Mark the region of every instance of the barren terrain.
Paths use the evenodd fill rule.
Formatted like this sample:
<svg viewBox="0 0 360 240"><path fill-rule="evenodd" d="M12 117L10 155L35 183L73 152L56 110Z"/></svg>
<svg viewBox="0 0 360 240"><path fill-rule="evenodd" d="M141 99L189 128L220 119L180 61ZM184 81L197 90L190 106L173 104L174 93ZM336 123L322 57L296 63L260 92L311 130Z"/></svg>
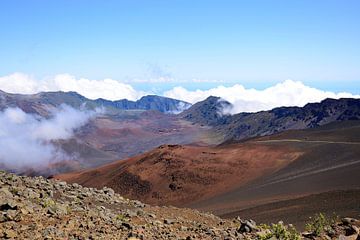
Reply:
<svg viewBox="0 0 360 240"><path fill-rule="evenodd" d="M235 144L225 146L213 147L197 146L163 145L151 151L136 157L120 161L91 170L87 170L80 172L59 175L55 177L71 182L76 182L88 186L98 187L109 186L128 197L139 199L148 203L182 205L224 193L260 177L277 171L297 158L302 153L282 148L275 146L264 146L257 144Z"/></svg>
<svg viewBox="0 0 360 240"><path fill-rule="evenodd" d="M130 198L139 199L148 203L157 204L170 204L178 206L185 206L210 211L223 216L234 216L240 213L246 213L246 209L262 205L301 197L331 191L356 189L360 187L360 162L358 157L360 153L359 143L360 123L356 121L340 122L309 130L296 130L285 132L275 135L251 139L244 142L224 144L216 147L169 145L163 145L151 151L124 161L120 161L91 170L60 175L55 177L71 182L75 182L88 186L99 187L108 186ZM304 214L304 219L315 213L315 209ZM349 208L355 208L354 202L349 201L343 204L350 204ZM350 213L339 209L339 214ZM266 221L266 215L259 218Z"/></svg>

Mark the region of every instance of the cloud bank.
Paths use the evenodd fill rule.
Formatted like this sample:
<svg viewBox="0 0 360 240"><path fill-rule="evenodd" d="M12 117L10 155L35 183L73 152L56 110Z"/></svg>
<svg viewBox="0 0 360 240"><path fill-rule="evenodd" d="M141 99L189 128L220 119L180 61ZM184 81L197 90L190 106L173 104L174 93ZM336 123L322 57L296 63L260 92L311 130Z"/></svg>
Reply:
<svg viewBox="0 0 360 240"><path fill-rule="evenodd" d="M313 102L318 102L326 98L340 98L344 97L359 98L360 96L344 92L337 93L318 89L304 85L301 81L286 80L268 88L261 90L246 88L240 84L236 84L230 87L220 86L206 90L197 90L191 91L181 86L175 87L161 94L164 96L189 102L193 104L203 100L210 96L218 96L228 101L234 105L231 109L227 109L227 113L252 112L271 109L276 107L285 106L303 106L308 103ZM0 77L0 89L7 92L14 93L23 93L28 94L43 91L75 91L86 97L91 99L102 98L110 100L117 100L125 98L129 100L137 100L143 96L155 93L149 92L139 91L135 89L128 83L120 82L112 79L94 80L83 78L78 79L71 75L67 74L61 74L41 80L37 80L30 76L22 73L15 73L7 76Z"/></svg>
<svg viewBox="0 0 360 240"><path fill-rule="evenodd" d="M233 104L232 109L227 109L228 113L234 114L241 112L255 112L265 110L269 110L276 107L285 106L303 106L308 103L313 102L319 102L326 98L360 98L360 95L354 95L350 93L343 92L337 93L317 89L305 85L299 81L288 80L263 90L247 89L243 86L238 84L230 87L221 86L207 90L200 90L190 91L182 87L176 87L164 93L164 96L178 99L192 103L204 100L209 96L217 96Z"/></svg>
<svg viewBox="0 0 360 240"><path fill-rule="evenodd" d="M8 108L0 113L0 163L1 167L16 171L22 171L30 169L46 169L49 165L62 160L71 160L71 156L67 156L61 149L55 146L52 142L57 140L70 138L74 135L74 130L82 126L99 113L98 111L80 111L65 105L56 110L53 110L51 118L47 119L41 117L37 115L28 114L18 108Z"/></svg>
<svg viewBox="0 0 360 240"><path fill-rule="evenodd" d="M60 74L50 78L39 80L35 79L29 75L21 73L14 73L6 76L0 77L0 89L7 92L12 93L32 94L44 91L74 91L90 99L104 98L110 100L117 100L121 99L136 100L148 94L142 91L137 91L129 84L123 83L112 79L94 80L83 78L77 79L73 76L68 74Z"/></svg>

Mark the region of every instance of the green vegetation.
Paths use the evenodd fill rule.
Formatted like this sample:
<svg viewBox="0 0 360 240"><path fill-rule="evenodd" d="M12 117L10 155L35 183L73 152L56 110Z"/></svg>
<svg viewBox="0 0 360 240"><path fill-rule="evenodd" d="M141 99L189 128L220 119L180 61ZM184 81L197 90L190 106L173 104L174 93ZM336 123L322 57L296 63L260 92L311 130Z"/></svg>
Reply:
<svg viewBox="0 0 360 240"><path fill-rule="evenodd" d="M316 235L316 236L320 236L322 233L331 231L332 227L332 225L336 223L337 218L338 217L334 215L333 217L328 217L324 214L322 213L320 213L314 216L315 217L310 218L310 222L305 225L305 227L306 231L310 232Z"/></svg>
<svg viewBox="0 0 360 240"><path fill-rule="evenodd" d="M116 215L115 219L119 221L123 221L121 222L126 221L128 220L125 215L121 214L117 214L119 215Z"/></svg>
<svg viewBox="0 0 360 240"><path fill-rule="evenodd" d="M12 194L18 195L20 191L17 187L13 187L9 189Z"/></svg>
<svg viewBox="0 0 360 240"><path fill-rule="evenodd" d="M70 206L66 206L66 212L70 214L72 212L72 208Z"/></svg>
<svg viewBox="0 0 360 240"><path fill-rule="evenodd" d="M260 229L262 229L262 231L258 233L258 239L261 240L265 240L274 238L284 240L300 240L301 236L293 226L291 225L286 226L281 222L280 222L276 224L271 224L270 226L265 224L260 225Z"/></svg>
<svg viewBox="0 0 360 240"><path fill-rule="evenodd" d="M301 234L291 225L284 225L282 221L278 223L269 225L263 224L259 226L261 230L257 236L259 240L266 240L275 238L282 240L301 240ZM336 215L329 217L322 213L318 213L313 217L311 217L309 222L305 226L306 231L310 232L316 236L321 236L321 234L326 233L333 231L332 226L337 222L338 218Z"/></svg>
<svg viewBox="0 0 360 240"><path fill-rule="evenodd" d="M56 204L54 200L52 199L47 198L45 199L41 202L41 204L44 208L49 207L54 207Z"/></svg>

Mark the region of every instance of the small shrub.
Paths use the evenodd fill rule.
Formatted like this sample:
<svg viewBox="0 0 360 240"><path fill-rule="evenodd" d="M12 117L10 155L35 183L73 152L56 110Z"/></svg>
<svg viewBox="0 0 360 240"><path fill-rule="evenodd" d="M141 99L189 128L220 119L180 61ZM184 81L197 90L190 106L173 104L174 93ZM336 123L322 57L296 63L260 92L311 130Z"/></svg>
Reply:
<svg viewBox="0 0 360 240"><path fill-rule="evenodd" d="M286 240L300 240L301 236L293 226L291 225L285 226L282 222L278 222L280 223L269 225L271 226L264 224L259 226L261 227L259 228L263 230L258 235L258 239L261 240L265 240L270 239L274 237L277 239Z"/></svg>
<svg viewBox="0 0 360 240"><path fill-rule="evenodd" d="M56 205L56 204L54 200L50 199L46 198L48 199L44 199L41 204L44 208L48 207L52 207Z"/></svg>
<svg viewBox="0 0 360 240"><path fill-rule="evenodd" d="M126 219L125 215L121 214L117 214L119 215L116 215L115 219L119 221L127 221L127 217Z"/></svg>
<svg viewBox="0 0 360 240"><path fill-rule="evenodd" d="M71 214L72 212L72 208L70 206L66 206L66 210L68 214Z"/></svg>
<svg viewBox="0 0 360 240"><path fill-rule="evenodd" d="M332 225L336 223L336 221L337 217L335 215L332 217L331 218L322 213L320 213L314 216L315 217L310 218L310 222L308 222L305 226L306 231L310 232L317 236L319 236L323 233L331 230L332 229Z"/></svg>
<svg viewBox="0 0 360 240"><path fill-rule="evenodd" d="M16 194L14 195L19 195L20 191L18 188L14 187L13 187L9 189L11 193Z"/></svg>

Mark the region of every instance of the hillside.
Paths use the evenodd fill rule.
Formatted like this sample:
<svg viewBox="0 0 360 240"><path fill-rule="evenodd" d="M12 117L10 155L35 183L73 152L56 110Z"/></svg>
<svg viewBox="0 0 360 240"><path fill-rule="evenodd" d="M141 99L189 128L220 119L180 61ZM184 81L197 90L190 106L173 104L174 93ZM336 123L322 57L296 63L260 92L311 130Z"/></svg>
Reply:
<svg viewBox="0 0 360 240"><path fill-rule="evenodd" d="M360 176L358 173L360 169L360 143L359 139L360 129L360 121L348 121L344 122L334 123L317 128L304 130L295 130L283 132L278 134L250 140L250 142L263 145L290 148L303 153L297 159L275 173L265 176L229 192L194 204L188 204L193 207L205 210L210 210L220 215L227 216L232 216L253 207L264 205L263 209L269 207L269 214L274 202L295 199L313 194L318 194L328 192L347 190L357 192L360 188ZM349 213L349 209L352 209L353 213L357 211L357 201L353 202L350 198L345 199L341 204L346 205L346 208L332 208L332 201L337 201L329 197L327 205L323 206L329 211L334 211L340 215ZM316 211L316 206L306 213L304 208L302 220L298 219L302 225L304 220ZM324 204L319 196L318 201L314 197L312 202L313 206ZM294 200L292 206L296 211L297 200ZM289 206L288 217L294 214Z"/></svg>
<svg viewBox="0 0 360 240"><path fill-rule="evenodd" d="M213 212L225 216L234 216L238 211L269 203L330 191L358 189L360 181L359 170L360 143L358 137L360 133L360 121L337 122L314 129L287 131L276 135L257 138L245 142L224 144L216 147L182 146L165 145L139 156L123 161L119 161L99 168L76 173L63 174L55 177L71 182L76 182L86 186L97 187L108 186L127 197L154 204L171 204L179 206L185 206ZM310 211L305 217L309 216L316 213ZM339 209L338 215L346 214ZM356 208L355 204L349 207Z"/></svg>
<svg viewBox="0 0 360 240"><path fill-rule="evenodd" d="M252 219L244 220L238 217L231 220L222 219L209 213L204 213L191 209L184 209L172 207L161 207L148 205L136 200L129 200L116 193L110 188L97 189L84 187L80 185L45 179L41 177L32 178L15 175L0 171L0 238L5 239L126 239L131 240L154 239L240 239L330 239L356 239L360 237L359 232L360 220L349 218L340 219L326 226L326 229L316 233L318 227L311 231L300 233L291 225L285 225L281 222L270 226L258 225Z"/></svg>
<svg viewBox="0 0 360 240"><path fill-rule="evenodd" d="M249 218L256 219L257 222L270 223L279 221L290 222L296 226L299 230L303 230L305 228L305 224L309 221L309 217L313 216L317 213L322 213L328 216L340 215L341 216L351 216L356 218L360 218L360 212L357 204L360 202L360 189L353 189L351 190L338 190L325 192L303 196L280 201L276 201L237 211L221 215L225 218L230 218L240 216L243 218Z"/></svg>
<svg viewBox="0 0 360 240"><path fill-rule="evenodd" d="M253 144L239 144L231 146L213 147L185 146L177 145L163 145L147 153L125 160L121 160L105 166L76 173L69 173L55 176L58 178L70 182L75 182L85 186L98 187L108 186L125 196L154 204L169 204L179 206L220 194L242 185L261 176L272 173L280 169L298 157L301 153L282 148L261 146Z"/></svg>
<svg viewBox="0 0 360 240"><path fill-rule="evenodd" d="M172 207L159 207L147 205L135 200L129 200L117 194L111 188L96 189L83 187L77 184L67 184L63 182L48 180L41 177L31 178L0 172L0 239L134 239L211 239L218 237L223 239L227 237L238 238L243 235L239 230L239 223L221 219L215 216L188 209L180 209ZM248 232L247 236L255 236Z"/></svg>
<svg viewBox="0 0 360 240"><path fill-rule="evenodd" d="M302 107L282 107L273 109L269 111L264 111L253 113L242 113L231 115L222 114L224 108L231 108L230 104L215 97L209 97L209 98L192 106L181 114L183 118L194 123L209 125L213 127L213 130L222 135L225 141L232 140L237 140L260 136L269 135L291 129L304 129L318 127L333 122L351 120L360 120L360 99L326 99L318 103L310 103Z"/></svg>

